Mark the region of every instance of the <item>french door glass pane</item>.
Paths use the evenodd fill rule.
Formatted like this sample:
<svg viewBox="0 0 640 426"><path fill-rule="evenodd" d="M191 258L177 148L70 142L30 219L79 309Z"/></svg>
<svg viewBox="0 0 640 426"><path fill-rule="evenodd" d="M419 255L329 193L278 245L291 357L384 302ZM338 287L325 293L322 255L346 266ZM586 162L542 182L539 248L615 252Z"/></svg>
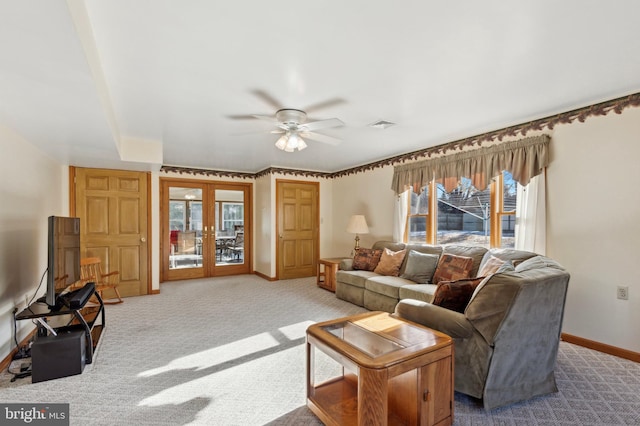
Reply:
<svg viewBox="0 0 640 426"><path fill-rule="evenodd" d="M202 267L202 229L203 225L202 206L202 190L197 188L170 187L169 192L169 224L170 244L169 265L170 269Z"/></svg>
<svg viewBox="0 0 640 426"><path fill-rule="evenodd" d="M215 193L216 203L216 265L232 265L243 264L245 259L244 252L244 191L228 190L220 190L216 189Z"/></svg>

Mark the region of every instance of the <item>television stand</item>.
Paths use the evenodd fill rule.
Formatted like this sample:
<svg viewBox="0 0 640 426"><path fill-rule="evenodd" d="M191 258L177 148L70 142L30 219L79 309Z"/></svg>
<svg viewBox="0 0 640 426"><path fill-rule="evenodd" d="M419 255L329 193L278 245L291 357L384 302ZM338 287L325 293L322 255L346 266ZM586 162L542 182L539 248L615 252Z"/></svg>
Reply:
<svg viewBox="0 0 640 426"><path fill-rule="evenodd" d="M102 299L94 288L87 288L88 296L81 294L79 302L77 297L71 296L72 303L63 304L59 307L50 308L46 303L35 302L15 316L15 320L24 320L41 318L57 333L77 330L84 331L86 348L85 347L86 364L92 364L93 356L105 325L105 319L104 304ZM52 333L42 325L38 324L38 336L47 336ZM98 301L97 305L86 306L93 295Z"/></svg>

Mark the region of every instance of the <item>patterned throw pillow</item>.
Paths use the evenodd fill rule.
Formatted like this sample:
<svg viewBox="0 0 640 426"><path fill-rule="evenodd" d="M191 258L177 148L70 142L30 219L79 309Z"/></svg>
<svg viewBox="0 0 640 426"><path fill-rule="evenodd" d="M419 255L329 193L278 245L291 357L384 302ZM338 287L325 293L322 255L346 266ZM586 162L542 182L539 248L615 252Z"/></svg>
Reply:
<svg viewBox="0 0 640 426"><path fill-rule="evenodd" d="M478 273L478 277L485 277L489 275L494 274L505 262L494 256L489 256L491 257L487 260Z"/></svg>
<svg viewBox="0 0 640 426"><path fill-rule="evenodd" d="M473 268L473 258L470 257L458 256L450 254L443 254L440 258L439 262L433 277L432 283L437 284L441 281L453 281L468 278Z"/></svg>
<svg viewBox="0 0 640 426"><path fill-rule="evenodd" d="M360 248L355 254L352 266L354 270L358 270L373 271L379 263L380 258L382 254L382 250L376 249L377 250L372 249Z"/></svg>
<svg viewBox="0 0 640 426"><path fill-rule="evenodd" d="M385 248L381 256L380 260L378 264L374 270L374 272L381 275L392 276L398 276L400 268L405 256L406 250L402 250L395 252Z"/></svg>
<svg viewBox="0 0 640 426"><path fill-rule="evenodd" d="M484 278L482 276L477 278L467 279L463 279L455 281L441 281L438 285L434 294L432 304L440 306L444 308L458 312L463 313L471 297L477 286L481 283Z"/></svg>
<svg viewBox="0 0 640 426"><path fill-rule="evenodd" d="M423 283L430 283L438 263L439 255L435 254L422 253L411 249L407 256L408 256L404 272L401 276L402 278L410 280L420 284Z"/></svg>

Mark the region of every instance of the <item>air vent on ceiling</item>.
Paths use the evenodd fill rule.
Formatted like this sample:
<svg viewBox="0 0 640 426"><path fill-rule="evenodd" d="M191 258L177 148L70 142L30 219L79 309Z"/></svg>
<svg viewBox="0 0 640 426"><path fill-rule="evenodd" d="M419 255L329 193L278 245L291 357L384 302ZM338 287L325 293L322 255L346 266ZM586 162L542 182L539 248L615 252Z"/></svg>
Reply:
<svg viewBox="0 0 640 426"><path fill-rule="evenodd" d="M384 120L380 120L370 124L369 127L371 127L379 129L385 129L395 125L395 123Z"/></svg>

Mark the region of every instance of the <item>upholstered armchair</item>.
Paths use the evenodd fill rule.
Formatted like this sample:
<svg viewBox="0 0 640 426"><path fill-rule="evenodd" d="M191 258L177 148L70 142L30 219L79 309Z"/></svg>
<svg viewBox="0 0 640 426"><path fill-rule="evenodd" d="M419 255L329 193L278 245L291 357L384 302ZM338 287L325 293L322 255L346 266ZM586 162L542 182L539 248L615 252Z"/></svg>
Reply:
<svg viewBox="0 0 640 426"><path fill-rule="evenodd" d="M482 400L485 409L490 409L549 393L557 392L554 371L558 349L568 283L571 275L556 262L544 256L536 256L519 263L514 272L494 273L476 288L463 314L427 302L410 299L401 300L394 311L396 315L448 334L455 340L455 390Z"/></svg>

